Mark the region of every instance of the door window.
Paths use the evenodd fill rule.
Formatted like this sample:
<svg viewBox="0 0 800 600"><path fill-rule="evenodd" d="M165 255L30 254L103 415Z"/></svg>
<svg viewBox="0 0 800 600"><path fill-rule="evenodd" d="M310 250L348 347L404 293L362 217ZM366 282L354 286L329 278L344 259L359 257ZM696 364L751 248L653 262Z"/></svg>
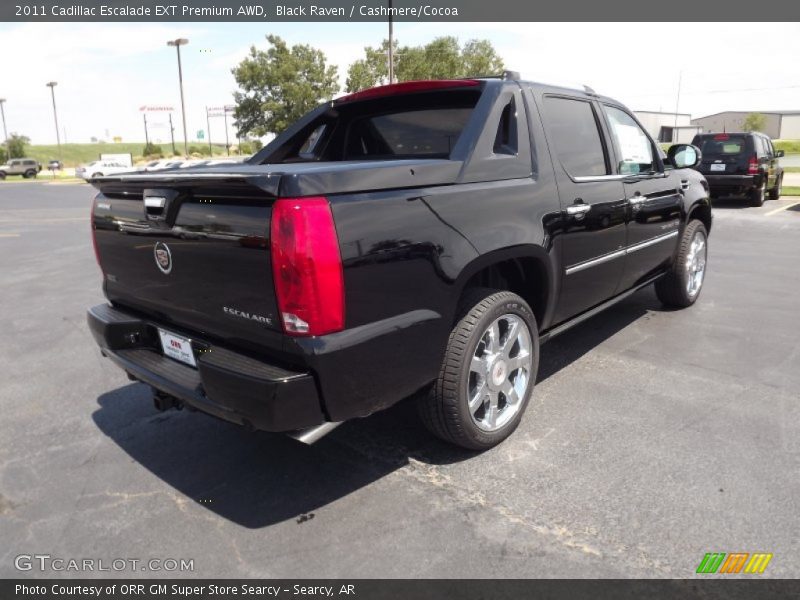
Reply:
<svg viewBox="0 0 800 600"><path fill-rule="evenodd" d="M758 157L763 157L765 154L764 146L762 140L760 136L753 136L755 150Z"/></svg>
<svg viewBox="0 0 800 600"><path fill-rule="evenodd" d="M647 135L630 115L615 107L604 105L603 108L610 124L610 128L620 155L618 168L620 173L625 175L656 172L658 168L652 142Z"/></svg>
<svg viewBox="0 0 800 600"><path fill-rule="evenodd" d="M768 158L772 158L774 155L774 151L771 142L767 137L763 138L763 143L765 150L765 152Z"/></svg>
<svg viewBox="0 0 800 600"><path fill-rule="evenodd" d="M557 97L545 97L545 110L557 156L566 171L573 177L600 176L608 174L607 162L598 125L593 108L590 103L582 100Z"/></svg>

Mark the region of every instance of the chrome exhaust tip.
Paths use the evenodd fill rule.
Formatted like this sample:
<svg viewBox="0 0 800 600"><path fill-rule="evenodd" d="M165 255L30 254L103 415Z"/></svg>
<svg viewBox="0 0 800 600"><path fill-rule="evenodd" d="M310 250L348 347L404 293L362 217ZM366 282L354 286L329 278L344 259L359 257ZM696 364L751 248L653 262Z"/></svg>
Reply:
<svg viewBox="0 0 800 600"><path fill-rule="evenodd" d="M289 437L308 445L312 445L338 427L343 422L326 422L319 425L305 429L294 431L287 434Z"/></svg>

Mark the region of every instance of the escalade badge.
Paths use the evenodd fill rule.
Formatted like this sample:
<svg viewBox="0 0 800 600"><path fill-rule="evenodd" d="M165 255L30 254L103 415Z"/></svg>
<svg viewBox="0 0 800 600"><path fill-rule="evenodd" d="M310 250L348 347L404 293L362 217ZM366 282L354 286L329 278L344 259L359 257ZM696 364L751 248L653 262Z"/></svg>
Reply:
<svg viewBox="0 0 800 600"><path fill-rule="evenodd" d="M154 256L156 264L163 274L169 274L172 269L172 263L171 252L168 246L162 242L157 242L154 246Z"/></svg>

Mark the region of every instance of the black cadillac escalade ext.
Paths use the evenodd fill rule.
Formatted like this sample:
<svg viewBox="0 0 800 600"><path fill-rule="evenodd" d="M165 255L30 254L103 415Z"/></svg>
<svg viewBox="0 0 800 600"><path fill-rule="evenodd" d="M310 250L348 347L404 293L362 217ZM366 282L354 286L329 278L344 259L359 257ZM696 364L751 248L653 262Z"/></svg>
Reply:
<svg viewBox="0 0 800 600"><path fill-rule="evenodd" d="M712 218L705 178L692 168L702 159L698 148L679 144L664 155L624 105L595 93L526 82L509 73L500 78L411 82L370 89L327 102L300 119L245 164L109 177L92 182L99 190L92 209L93 238L108 303L89 309L88 322L102 352L135 379L153 386L157 407L187 406L254 429L287 432L311 442L342 421L370 414L416 394L424 422L435 434L463 447L481 449L497 444L516 428L534 389L541 343L651 283L664 304L685 308L697 300L703 281Z"/></svg>

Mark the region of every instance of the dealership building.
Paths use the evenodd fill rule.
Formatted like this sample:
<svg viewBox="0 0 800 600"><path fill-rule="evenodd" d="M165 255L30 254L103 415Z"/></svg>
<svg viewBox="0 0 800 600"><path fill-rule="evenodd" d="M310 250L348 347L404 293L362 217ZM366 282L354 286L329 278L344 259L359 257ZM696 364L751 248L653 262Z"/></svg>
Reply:
<svg viewBox="0 0 800 600"><path fill-rule="evenodd" d="M691 124L700 127L704 131L709 133L742 131L744 123L749 114L756 113L765 116L765 125L761 131L773 139L800 139L800 109L792 111L752 111L746 112L728 111L697 118L691 120Z"/></svg>

